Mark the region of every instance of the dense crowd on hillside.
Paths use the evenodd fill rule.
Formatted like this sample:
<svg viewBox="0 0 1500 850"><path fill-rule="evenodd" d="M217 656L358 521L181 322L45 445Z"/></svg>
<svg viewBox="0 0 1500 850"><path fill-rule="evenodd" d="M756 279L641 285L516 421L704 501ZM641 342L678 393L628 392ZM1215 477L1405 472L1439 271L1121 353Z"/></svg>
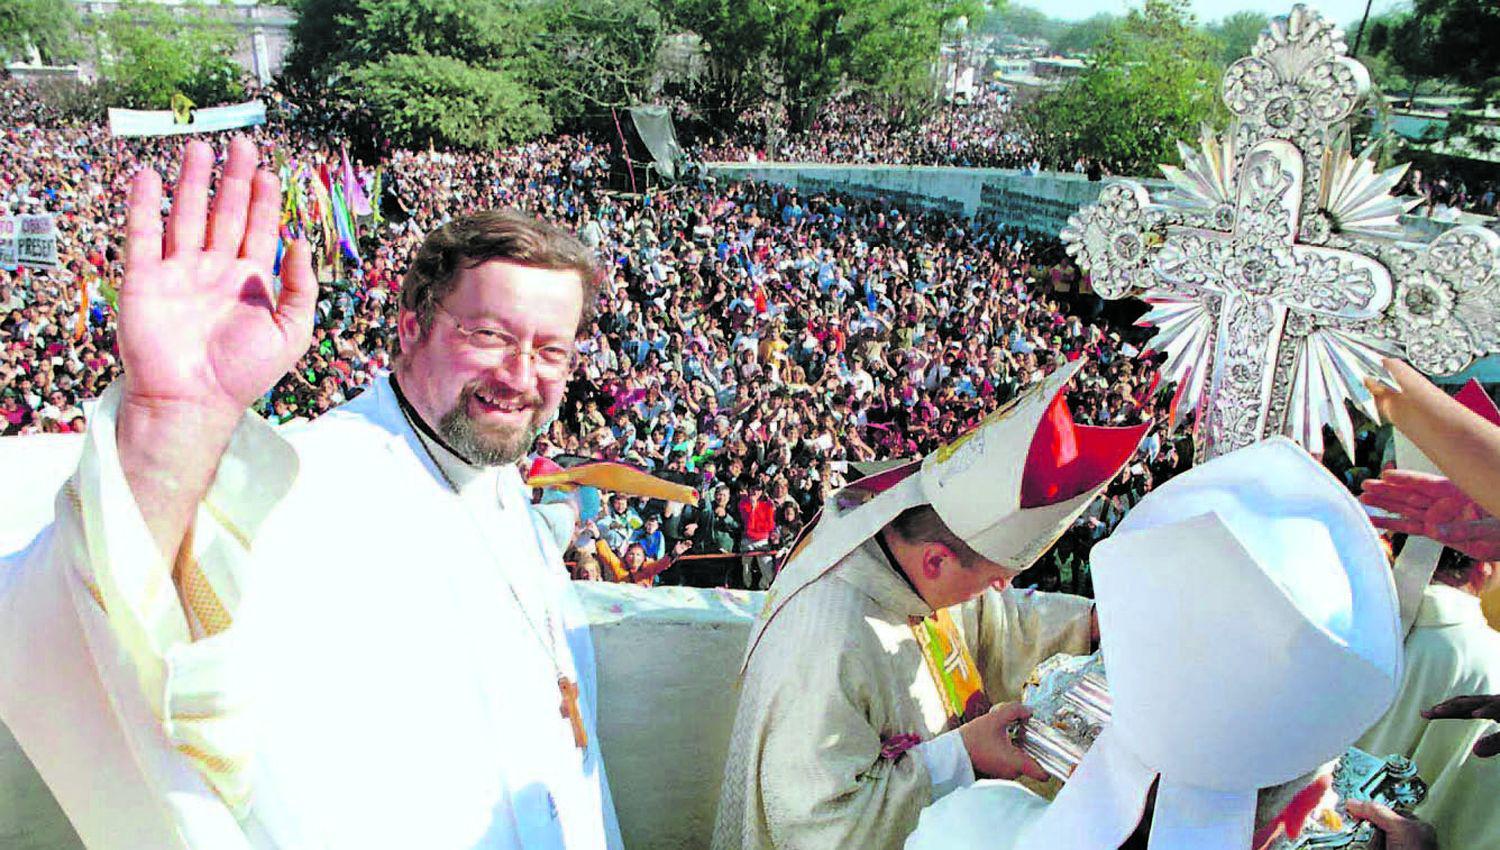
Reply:
<svg viewBox="0 0 1500 850"><path fill-rule="evenodd" d="M1038 150L1021 122L1016 119L1011 95L999 86L977 89L972 97L941 105L923 118L911 120L897 108L877 98L846 93L830 100L815 116L806 132L785 134L785 115L771 115L765 107L740 115L732 133L719 134L693 152L704 161L766 161L1010 168L1031 171L1059 171L1085 173L1098 180L1119 170L1110 163L1095 161L1083 156L1052 157ZM1500 215L1500 180L1468 180L1452 170L1425 171L1414 167L1397 191L1424 199L1415 213L1444 221L1455 221L1461 212L1492 216Z"/></svg>
<svg viewBox="0 0 1500 850"><path fill-rule="evenodd" d="M773 160L810 162L1017 168L1060 170L1074 163L1044 162L1012 115L1013 100L1008 92L999 86L977 88L971 96L938 106L923 116L909 116L898 107L879 99L846 93L829 100L812 120L806 132L784 135L785 116L769 114L764 107L739 116L733 132L695 152L707 161ZM777 136L768 139L768 126Z"/></svg>
<svg viewBox="0 0 1500 850"><path fill-rule="evenodd" d="M536 444L540 455L618 458L697 487L701 505L680 509L657 502L606 499L579 533L580 572L603 568L591 555L604 551L651 560L687 553L775 552L784 548L832 490L858 474L853 463L917 455L944 443L1066 358L1087 357L1090 364L1071 399L1080 421L1123 424L1153 413L1153 370L1117 334L1075 312L1053 291L1057 276L1073 274L1055 241L937 214L829 195L811 197L766 184L698 185L644 198L611 192L605 184L610 150L587 138L560 136L491 154L398 150L383 163L385 222L363 233L360 261L327 271L312 349L262 402L262 413L276 422L316 416L356 394L391 363L396 349L394 322L404 264L425 233L460 211L512 205L574 229L608 268L599 317L580 339L581 361L561 417ZM124 271L119 250L126 182L136 168L153 165L169 180L179 141L116 140L98 125L57 127L16 88L0 87L7 114L24 116L0 135L0 207L13 212L52 211L59 221L62 270L0 272L0 425L5 434L78 431L86 425L83 405L118 376L111 293ZM1177 444L1153 437L1126 475L1082 522L1074 537L1097 538L1143 492L1187 463ZM251 133L270 162L274 155L332 162L337 146L280 117ZM710 561L718 575L691 574L687 561L663 580L751 585L768 583L770 557Z"/></svg>

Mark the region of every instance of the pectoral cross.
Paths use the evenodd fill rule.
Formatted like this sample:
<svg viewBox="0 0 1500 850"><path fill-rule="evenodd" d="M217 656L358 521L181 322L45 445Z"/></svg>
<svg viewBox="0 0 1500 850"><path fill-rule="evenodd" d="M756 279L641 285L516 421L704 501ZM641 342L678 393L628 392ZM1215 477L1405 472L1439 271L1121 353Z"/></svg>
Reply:
<svg viewBox="0 0 1500 850"><path fill-rule="evenodd" d="M585 749L588 745L588 738L579 705L579 688L572 680L565 676L559 676L558 685L562 698L560 705L560 715L571 722L572 729L575 745L580 749Z"/></svg>

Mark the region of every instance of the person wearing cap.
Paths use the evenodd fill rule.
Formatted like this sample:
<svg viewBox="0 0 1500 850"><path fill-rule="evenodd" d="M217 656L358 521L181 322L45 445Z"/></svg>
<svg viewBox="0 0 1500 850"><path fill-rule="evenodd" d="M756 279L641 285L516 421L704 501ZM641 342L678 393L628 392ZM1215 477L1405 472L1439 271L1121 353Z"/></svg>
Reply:
<svg viewBox="0 0 1500 850"><path fill-rule="evenodd" d="M1278 825L1301 828L1286 808L1322 768L1337 758L1391 705L1403 674L1397 596L1382 543L1362 508L1341 484L1301 448L1280 436L1226 455L1192 469L1141 499L1114 533L1091 551L1104 664L1113 712L1052 803L1013 782L981 783L947 797L924 812L907 850L982 848L989 850L1244 850L1264 847Z"/></svg>
<svg viewBox="0 0 1500 850"><path fill-rule="evenodd" d="M1091 602L1068 595L999 591L1046 549L1132 455L1147 427L1108 429L1075 426L1061 393L1082 362L1064 367L1011 407L991 415L962 439L926 457L857 481L834 493L778 575L749 639L713 840L716 850L787 848L899 848L930 801L974 781L975 775L1039 777L1041 769L1008 741L1003 728L1024 714L1014 705L991 711L992 703L1015 698L1036 663L1060 651L1087 652L1092 640Z"/></svg>

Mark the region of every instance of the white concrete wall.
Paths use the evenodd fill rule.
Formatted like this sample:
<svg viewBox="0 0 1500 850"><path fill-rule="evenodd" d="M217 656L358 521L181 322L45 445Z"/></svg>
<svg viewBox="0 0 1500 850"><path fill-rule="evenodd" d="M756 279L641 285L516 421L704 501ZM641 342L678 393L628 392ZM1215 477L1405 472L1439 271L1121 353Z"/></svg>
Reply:
<svg viewBox="0 0 1500 850"><path fill-rule="evenodd" d="M861 198L882 198L896 203L947 212L954 215L993 217L1015 226L1057 233L1080 206L1094 201L1107 181L1090 182L1081 174L1049 172L1033 175L1021 170L926 166L838 165L781 163L713 163L706 165L710 175L731 180L751 179L793 186L806 193L833 189ZM1166 188L1163 180L1146 180L1148 187L1155 191Z"/></svg>
<svg viewBox="0 0 1500 850"><path fill-rule="evenodd" d="M922 166L767 163L710 163L705 166L711 175L730 180L750 179L788 185L805 192L837 190L859 198L883 198L891 202L970 217L992 217L1011 225L1057 234L1080 206L1094 202L1102 188L1113 178L1091 183L1084 175L1065 172L1045 172L1035 175L1021 170ZM1458 222L1445 222L1417 216L1403 216L1401 220L1424 238L1432 238L1457 224L1486 224L1490 218L1465 213ZM1163 179L1139 179L1154 195L1166 191L1170 185Z"/></svg>
<svg viewBox="0 0 1500 850"><path fill-rule="evenodd" d="M708 848L737 698L737 675L751 624L762 603L764 593L683 588L643 588L586 582L579 586L592 622L600 672L599 733L625 846L645 850L694 850Z"/></svg>

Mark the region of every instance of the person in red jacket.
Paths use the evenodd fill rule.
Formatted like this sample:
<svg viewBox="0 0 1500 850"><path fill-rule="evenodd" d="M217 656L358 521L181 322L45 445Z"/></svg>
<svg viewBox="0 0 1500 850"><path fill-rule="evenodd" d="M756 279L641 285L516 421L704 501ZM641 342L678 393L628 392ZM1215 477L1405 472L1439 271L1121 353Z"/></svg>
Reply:
<svg viewBox="0 0 1500 850"><path fill-rule="evenodd" d="M742 489L743 495L738 504L738 512L744 528L740 549L742 553L770 550L769 541L775 527L775 505L765 494L763 486L758 480L747 478ZM767 554L748 556L742 559L742 575L746 589L767 589L774 577L773 572L774 556Z"/></svg>

